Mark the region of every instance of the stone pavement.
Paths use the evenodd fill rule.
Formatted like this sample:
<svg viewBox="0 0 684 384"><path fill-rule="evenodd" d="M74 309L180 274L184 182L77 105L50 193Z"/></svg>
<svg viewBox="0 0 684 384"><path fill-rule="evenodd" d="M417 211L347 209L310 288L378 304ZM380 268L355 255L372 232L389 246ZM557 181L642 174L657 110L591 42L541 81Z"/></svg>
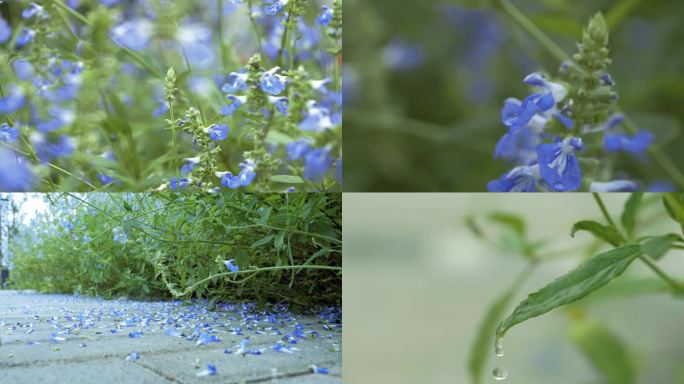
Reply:
<svg viewBox="0 0 684 384"><path fill-rule="evenodd" d="M341 348L342 336L341 311L336 308L321 309L316 316L295 315L282 308L275 308L267 313L256 310L253 306L221 304L210 312L204 302L145 302L125 300L108 301L80 296L37 294L29 292L0 291L0 383L204 383L209 382L232 383L322 383L341 383ZM210 365L215 366L216 374L203 376Z"/></svg>

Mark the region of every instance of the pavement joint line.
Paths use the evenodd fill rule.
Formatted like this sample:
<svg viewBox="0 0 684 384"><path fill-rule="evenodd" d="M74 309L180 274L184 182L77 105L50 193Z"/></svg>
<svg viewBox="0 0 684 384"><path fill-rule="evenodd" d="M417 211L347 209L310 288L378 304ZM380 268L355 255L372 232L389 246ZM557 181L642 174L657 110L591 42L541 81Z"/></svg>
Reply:
<svg viewBox="0 0 684 384"><path fill-rule="evenodd" d="M163 371L148 366L141 362L132 362L135 364L153 373L162 378L172 382L180 384L184 384L182 381L176 378L163 373Z"/></svg>

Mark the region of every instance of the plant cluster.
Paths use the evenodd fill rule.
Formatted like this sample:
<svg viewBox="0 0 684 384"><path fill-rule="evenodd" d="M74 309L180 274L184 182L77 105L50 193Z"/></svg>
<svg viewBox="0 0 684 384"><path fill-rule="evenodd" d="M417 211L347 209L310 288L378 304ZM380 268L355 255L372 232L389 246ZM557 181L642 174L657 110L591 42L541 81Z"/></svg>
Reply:
<svg viewBox="0 0 684 384"><path fill-rule="evenodd" d="M341 1L272 0L132 1L77 0L47 0L39 3L24 0L0 3L0 169L0 191L102 190L141 191L156 189L211 191L240 188L257 191L340 190L342 159L341 136Z"/></svg>
<svg viewBox="0 0 684 384"><path fill-rule="evenodd" d="M141 298L173 296L177 298L202 297L212 300L239 300L266 303L286 302L298 306L317 304L341 304L341 194L245 194L237 192L212 194L142 193L141 194L49 194L32 197L46 199L49 209L38 215L30 222L21 224L10 244L14 269L11 277L15 288L31 288L47 292L80 293L108 298L122 296Z"/></svg>

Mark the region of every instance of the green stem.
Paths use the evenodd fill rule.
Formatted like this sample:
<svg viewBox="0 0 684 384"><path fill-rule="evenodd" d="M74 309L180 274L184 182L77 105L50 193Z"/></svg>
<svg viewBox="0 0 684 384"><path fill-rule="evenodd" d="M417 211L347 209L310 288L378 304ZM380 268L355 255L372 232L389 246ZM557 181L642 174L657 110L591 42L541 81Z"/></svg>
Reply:
<svg viewBox="0 0 684 384"><path fill-rule="evenodd" d="M658 275L666 282L672 287L676 294L680 295L684 295L684 286L683 286L665 273L648 255L642 254L638 257L645 263Z"/></svg>
<svg viewBox="0 0 684 384"><path fill-rule="evenodd" d="M286 266L282 266L266 267L262 268L254 269L243 270L235 272L225 272L213 275L206 278L200 281L185 289L182 293L182 296L190 292L195 288L201 284L215 278L225 276L231 276L240 274L251 273L250 277L262 272L279 270L298 269L317 269L338 271L342 271L341 267L326 266L312 265L290 265Z"/></svg>
<svg viewBox="0 0 684 384"><path fill-rule="evenodd" d="M263 50L260 32L252 13L252 0L248 0L248 10L247 8L248 15L251 25L251 26L255 33L255 37L257 41L257 45L260 53L263 54Z"/></svg>
<svg viewBox="0 0 684 384"><path fill-rule="evenodd" d="M500 7L517 23L540 43L545 48L560 61L572 63L571 57L542 31L530 20L514 5L508 0L497 0ZM684 189L684 174L663 154L653 147L649 147L647 151L659 167L676 183L678 187ZM637 132L637 128L633 121L631 121L624 111L619 111L624 115L625 119L624 125L629 134L633 134Z"/></svg>
<svg viewBox="0 0 684 384"><path fill-rule="evenodd" d="M597 193L592 193L592 194L602 213L609 225L619 232L618 228L610 216L599 194Z"/></svg>

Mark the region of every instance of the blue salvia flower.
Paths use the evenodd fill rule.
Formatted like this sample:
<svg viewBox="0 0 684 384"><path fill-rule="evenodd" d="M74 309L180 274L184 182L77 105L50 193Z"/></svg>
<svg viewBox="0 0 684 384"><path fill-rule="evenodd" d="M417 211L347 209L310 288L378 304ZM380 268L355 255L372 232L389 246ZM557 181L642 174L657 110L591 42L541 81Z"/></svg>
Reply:
<svg viewBox="0 0 684 384"><path fill-rule="evenodd" d="M9 126L10 125L6 123L2 123L4 124L0 124L0 142L16 142L19 137L19 132L18 128Z"/></svg>
<svg viewBox="0 0 684 384"><path fill-rule="evenodd" d="M137 51L146 48L151 38L153 31L153 25L148 21L144 19L126 21L112 28L110 32L110 38L118 44L132 50Z"/></svg>
<svg viewBox="0 0 684 384"><path fill-rule="evenodd" d="M27 19L31 18L37 14L38 18L43 18L47 17L47 15L43 7L40 6L35 3L30 3L28 7L22 11L22 18Z"/></svg>
<svg viewBox="0 0 684 384"><path fill-rule="evenodd" d="M285 145L287 150L288 158L293 161L301 158L305 156L311 148L310 144L303 140L297 140L299 141L290 142Z"/></svg>
<svg viewBox="0 0 684 384"><path fill-rule="evenodd" d="M119 4L121 0L99 0L99 2L103 5L107 7L111 7Z"/></svg>
<svg viewBox="0 0 684 384"><path fill-rule="evenodd" d="M232 189L236 189L240 187L248 186L253 181L256 176L255 167L256 169L256 164L252 159L247 159L241 165L240 163L241 170L238 175L234 175L230 172L216 172L216 176L220 178L222 186L227 187Z"/></svg>
<svg viewBox="0 0 684 384"><path fill-rule="evenodd" d="M277 66L263 73L260 79L260 88L265 92L271 95L277 96L282 93L285 89L287 78L288 77L277 74L278 71L280 71L280 67Z"/></svg>
<svg viewBox="0 0 684 384"><path fill-rule="evenodd" d="M22 89L11 84L7 91L6 97L0 97L0 113L6 114L10 114L14 113L19 109L23 107L25 102L25 98L24 93Z"/></svg>
<svg viewBox="0 0 684 384"><path fill-rule="evenodd" d="M233 93L246 90L248 87L247 82L248 78L248 74L246 73L231 72L227 77L226 82L222 87L222 91L225 93Z"/></svg>
<svg viewBox="0 0 684 384"><path fill-rule="evenodd" d="M224 265L225 264L227 269L231 272L237 272L239 271L239 267L233 263L236 261L234 259L230 259L226 261L224 261Z"/></svg>
<svg viewBox="0 0 684 384"><path fill-rule="evenodd" d="M0 44L4 44L5 43L10 39L12 32L12 31L9 25L0 14Z"/></svg>
<svg viewBox="0 0 684 384"><path fill-rule="evenodd" d="M273 16L278 14L283 11L283 10L286 4L287 6L288 0L270 0L268 5L264 8L264 12L266 15Z"/></svg>
<svg viewBox="0 0 684 384"><path fill-rule="evenodd" d="M273 104L277 112L281 113L283 115L287 115L288 113L288 98L286 97L268 96L269 102Z"/></svg>
<svg viewBox="0 0 684 384"><path fill-rule="evenodd" d="M221 114L227 116L231 115L242 105L247 102L247 97L245 96L227 95L226 97L231 103L222 106L220 110Z"/></svg>
<svg viewBox="0 0 684 384"><path fill-rule="evenodd" d="M0 147L0 190L10 192L20 192L32 190L36 182L36 178L28 163L25 158L4 148Z"/></svg>
<svg viewBox="0 0 684 384"><path fill-rule="evenodd" d="M635 135L631 136L625 133L609 133L604 136L604 146L607 152L612 152L623 151L638 155L642 155L653 141L654 139L654 134L644 130L639 130Z"/></svg>
<svg viewBox="0 0 684 384"><path fill-rule="evenodd" d="M180 178L180 183L177 178L171 178L169 182L169 186L171 190L177 190L186 188L189 186L189 182L188 178Z"/></svg>
<svg viewBox="0 0 684 384"><path fill-rule="evenodd" d="M13 68L18 79L25 81L31 79L33 76L34 72L32 64L28 60L22 59L17 59L12 62Z"/></svg>
<svg viewBox="0 0 684 384"><path fill-rule="evenodd" d="M185 175L193 170L196 165L200 162L200 157L194 157L192 158L184 158L183 161L185 162L181 168L181 175Z"/></svg>
<svg viewBox="0 0 684 384"><path fill-rule="evenodd" d="M229 126L224 124L220 125L212 124L206 130L212 140L225 140L229 133Z"/></svg>
<svg viewBox="0 0 684 384"><path fill-rule="evenodd" d="M553 190L561 192L577 190L581 185L581 180L582 174L575 151L583 149L582 139L570 136L560 141L550 144L540 144L537 148L538 161L540 168L540 175L549 185Z"/></svg>
<svg viewBox="0 0 684 384"><path fill-rule="evenodd" d="M199 23L193 23L191 24L184 24L178 28L176 36L183 53L193 67L201 69L207 69L213 66L216 56L212 46L212 32L210 28L203 24Z"/></svg>
<svg viewBox="0 0 684 384"><path fill-rule="evenodd" d="M325 95L329 92L326 86L327 84L332 82L333 81L329 78L324 78L326 79L318 80L312 80L309 82L312 88L316 91L321 93Z"/></svg>
<svg viewBox="0 0 684 384"><path fill-rule="evenodd" d="M318 24L326 26L330 24L332 17L332 10L327 6L323 5L322 8L321 14L318 16L317 20Z"/></svg>
<svg viewBox="0 0 684 384"><path fill-rule="evenodd" d="M315 182L322 181L325 176L332 166L333 159L330 155L330 150L326 148L312 149L305 157L304 164L304 177L309 180Z"/></svg>
<svg viewBox="0 0 684 384"><path fill-rule="evenodd" d="M425 61L425 49L420 45L411 43L401 38L395 38L386 45L382 52L383 61L388 68L398 71L409 71L414 70L422 66Z"/></svg>
<svg viewBox="0 0 684 384"><path fill-rule="evenodd" d="M637 186L633 181L627 180L613 180L615 181L603 182L591 182L589 188L590 192L631 192L637 190Z"/></svg>
<svg viewBox="0 0 684 384"><path fill-rule="evenodd" d="M509 129L508 133L501 137L495 148L494 158L504 158L515 162L519 164L529 164L535 161L537 156L536 152L536 148L541 142L541 136L532 127L526 126L514 126Z"/></svg>
<svg viewBox="0 0 684 384"><path fill-rule="evenodd" d="M207 369L203 371L197 373L196 376L201 377L209 376L213 376L217 374L217 370L215 366L211 364L207 364Z"/></svg>
<svg viewBox="0 0 684 384"><path fill-rule="evenodd" d="M330 116L330 111L326 108L320 106L314 101L312 100L308 102L308 108L306 117L300 122L299 126L301 130L318 132L323 130L332 128L334 126Z"/></svg>
<svg viewBox="0 0 684 384"><path fill-rule="evenodd" d="M36 32L33 30L28 28L24 28L17 37L16 42L17 47L20 48L28 44L33 41Z"/></svg>
<svg viewBox="0 0 684 384"><path fill-rule="evenodd" d="M537 192L537 183L540 179L539 165L525 165L516 167L505 173L497 180L490 181L487 185L488 192Z"/></svg>
<svg viewBox="0 0 684 384"><path fill-rule="evenodd" d="M75 144L73 139L66 135L60 135L56 141L51 141L43 134L34 131L30 138L39 159L44 163L48 162L55 158L71 155L75 149Z"/></svg>

